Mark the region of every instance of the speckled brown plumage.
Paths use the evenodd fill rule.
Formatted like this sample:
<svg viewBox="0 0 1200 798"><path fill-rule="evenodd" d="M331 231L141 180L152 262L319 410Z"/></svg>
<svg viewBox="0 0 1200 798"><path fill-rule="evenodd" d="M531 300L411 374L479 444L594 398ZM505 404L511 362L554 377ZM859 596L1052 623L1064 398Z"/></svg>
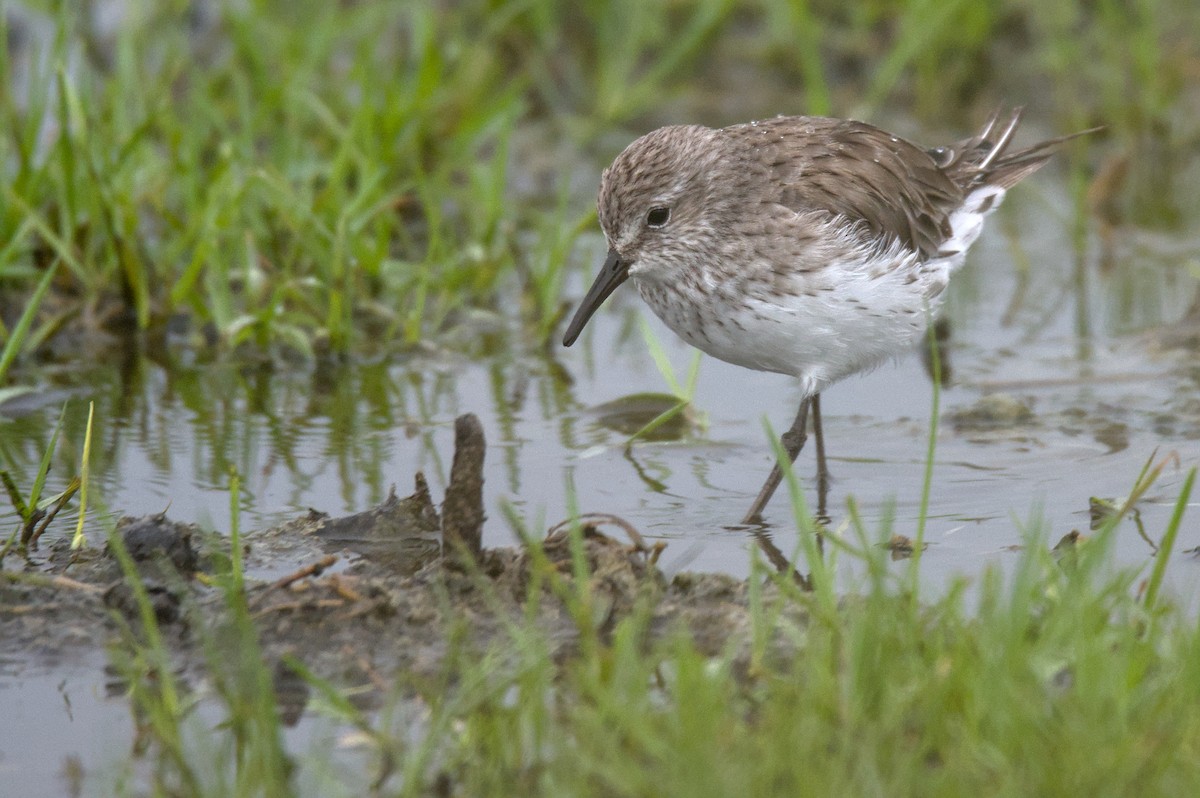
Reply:
<svg viewBox="0 0 1200 798"><path fill-rule="evenodd" d="M1068 135L1014 151L1011 144L1022 114L1018 109L1001 125L996 114L974 135L949 146L926 149L862 122L818 117L782 117L718 129L676 125L655 130L630 144L603 174L598 202L599 218L610 247L608 259L566 330L563 344L570 347L594 311L628 278L655 313L685 340L715 357L750 368L798 376L805 398L796 422L802 435L806 402L833 382L872 367L910 347L920 337L953 272L1008 189L1043 165Z"/></svg>

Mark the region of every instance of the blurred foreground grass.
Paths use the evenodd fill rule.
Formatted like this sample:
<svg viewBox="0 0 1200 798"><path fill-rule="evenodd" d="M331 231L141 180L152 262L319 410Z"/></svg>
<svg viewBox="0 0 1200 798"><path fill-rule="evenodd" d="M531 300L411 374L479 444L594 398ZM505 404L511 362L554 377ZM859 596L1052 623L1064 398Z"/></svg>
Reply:
<svg viewBox="0 0 1200 798"><path fill-rule="evenodd" d="M705 651L704 630L669 626L654 614L658 595L648 584L631 610L617 612L603 574L588 574L581 537L572 538L574 570L549 561L537 541L528 542L532 569L522 617L510 617L490 645L473 639L467 622L451 638L441 677L430 680L398 674L381 706L363 710L360 689L319 679L298 657L282 661L313 689L308 711L353 753L329 745L289 751L271 686L279 677L265 661L246 602L235 531L228 573L215 575L228 617L202 636L210 670L209 689L187 701L155 625L154 611L131 561L125 566L143 611L115 656L140 720L140 750L154 766L141 772L133 759L117 792L131 795L143 772L153 795L528 795L535 796L922 795L1190 795L1200 788L1200 631L1195 620L1163 598L1160 588L1195 476L1193 468L1183 487L1151 573L1113 572L1108 563L1121 515L1114 515L1094 537L1049 549L1037 519L1031 521L1019 565L1006 577L991 569L973 584L960 580L937 601L922 596L919 568L890 563L886 529L872 533L856 522L826 535L827 558L818 558L811 525L802 525L813 590L802 592L791 578L757 566L742 590L729 580L720 629L736 629L724 651ZM532 622L546 603L561 604L578 637L566 647ZM839 561L863 575L846 597L834 595L831 576ZM481 577L479 591L500 589Z"/></svg>
<svg viewBox="0 0 1200 798"><path fill-rule="evenodd" d="M579 232L588 229L597 171L615 147L604 135L623 124L640 131L688 101L731 108L694 115L713 124L786 111L873 117L888 106L960 134L1001 102L1031 104L1039 117L1062 131L1104 122L1118 143L1105 208L1152 227L1178 222L1170 191L1173 156L1193 146L1197 131L1186 90L1200 71L1200 8L1188 0L984 4L957 0L857 3L749 0L682 2L503 0L332 3L309 0L130 2L8 2L0 51L0 385L17 356L40 350L65 332L142 332L153 342L181 330L196 342L311 354L342 354L409 346L454 324L464 309L507 310L537 343L548 341L559 316L563 275Z"/></svg>

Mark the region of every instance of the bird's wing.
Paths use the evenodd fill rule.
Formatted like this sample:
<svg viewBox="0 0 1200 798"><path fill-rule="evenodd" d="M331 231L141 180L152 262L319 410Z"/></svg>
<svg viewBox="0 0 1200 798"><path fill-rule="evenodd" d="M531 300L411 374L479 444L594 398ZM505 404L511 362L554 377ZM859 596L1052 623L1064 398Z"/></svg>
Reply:
<svg viewBox="0 0 1200 798"><path fill-rule="evenodd" d="M926 258L934 256L942 242L950 236L949 215L963 200L964 190L941 169L929 153L907 141L872 126L854 121L819 118L781 118L754 125L760 136L754 161L770 164L764 178L779 187L778 203L796 212L824 212L865 224L872 234L901 242Z"/></svg>

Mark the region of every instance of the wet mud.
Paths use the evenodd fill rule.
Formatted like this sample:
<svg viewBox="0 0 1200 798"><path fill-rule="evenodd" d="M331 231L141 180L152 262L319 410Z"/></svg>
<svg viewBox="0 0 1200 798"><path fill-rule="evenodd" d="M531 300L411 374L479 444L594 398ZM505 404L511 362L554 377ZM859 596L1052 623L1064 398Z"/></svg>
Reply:
<svg viewBox="0 0 1200 798"><path fill-rule="evenodd" d="M439 513L422 474L416 474L413 494L400 498L395 493L365 512L334 519L316 510L271 529L244 534L242 540L246 603L265 658L274 664L280 704L294 718L306 692L283 661L291 657L340 688L355 688L356 700L368 704L396 685L444 677L450 657L500 650L511 641L512 622L533 617L558 662L578 652L582 627L605 639L623 617L644 612L647 643L681 633L691 636L700 651L713 655L732 650L743 665L749 660L749 584L726 574L679 573L668 580L656 565L662 546L648 546L635 529L611 516L585 516L579 536L563 525L520 547L484 549L479 544L484 517L481 492L485 446L479 422L470 415L458 419L452 480ZM81 661L83 653L139 642L143 628L136 590L110 547L72 551L65 540L28 556L24 570L0 570L0 636L7 650L33 668ZM160 515L122 520L117 531L153 609L159 630L186 682L204 678L205 645L220 639L220 628L229 621L229 599L218 583L229 570L229 538ZM782 603L781 623L804 624L804 610L769 579L760 600ZM580 595L587 595L587 618L578 617ZM290 568L283 577L263 577Z"/></svg>

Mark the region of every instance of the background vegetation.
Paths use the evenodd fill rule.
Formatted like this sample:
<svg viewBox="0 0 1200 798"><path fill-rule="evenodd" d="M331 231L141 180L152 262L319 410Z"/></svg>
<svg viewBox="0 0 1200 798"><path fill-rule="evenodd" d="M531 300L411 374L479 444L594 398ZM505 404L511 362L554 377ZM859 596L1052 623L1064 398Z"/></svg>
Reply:
<svg viewBox="0 0 1200 798"><path fill-rule="evenodd" d="M128 334L151 345L176 334L198 345L336 355L407 346L453 327L466 307L510 308L535 340L546 341L558 320L563 272L578 233L588 229L597 170L635 131L684 118L719 124L783 112L833 113L885 120L902 110L908 130L933 125L959 136L993 107L1016 100L1033 106L1031 117L1063 131L1103 122L1113 143L1098 201L1112 221L1167 227L1180 221L1173 165L1195 146L1200 9L1185 0L974 3L961 0L873 0L861 3L747 0L685 2L497 0L450 2L109 2L8 3L0 55L0 289L0 381L17 357L40 351L63 332ZM1090 171L1079 169L1080 197Z"/></svg>

